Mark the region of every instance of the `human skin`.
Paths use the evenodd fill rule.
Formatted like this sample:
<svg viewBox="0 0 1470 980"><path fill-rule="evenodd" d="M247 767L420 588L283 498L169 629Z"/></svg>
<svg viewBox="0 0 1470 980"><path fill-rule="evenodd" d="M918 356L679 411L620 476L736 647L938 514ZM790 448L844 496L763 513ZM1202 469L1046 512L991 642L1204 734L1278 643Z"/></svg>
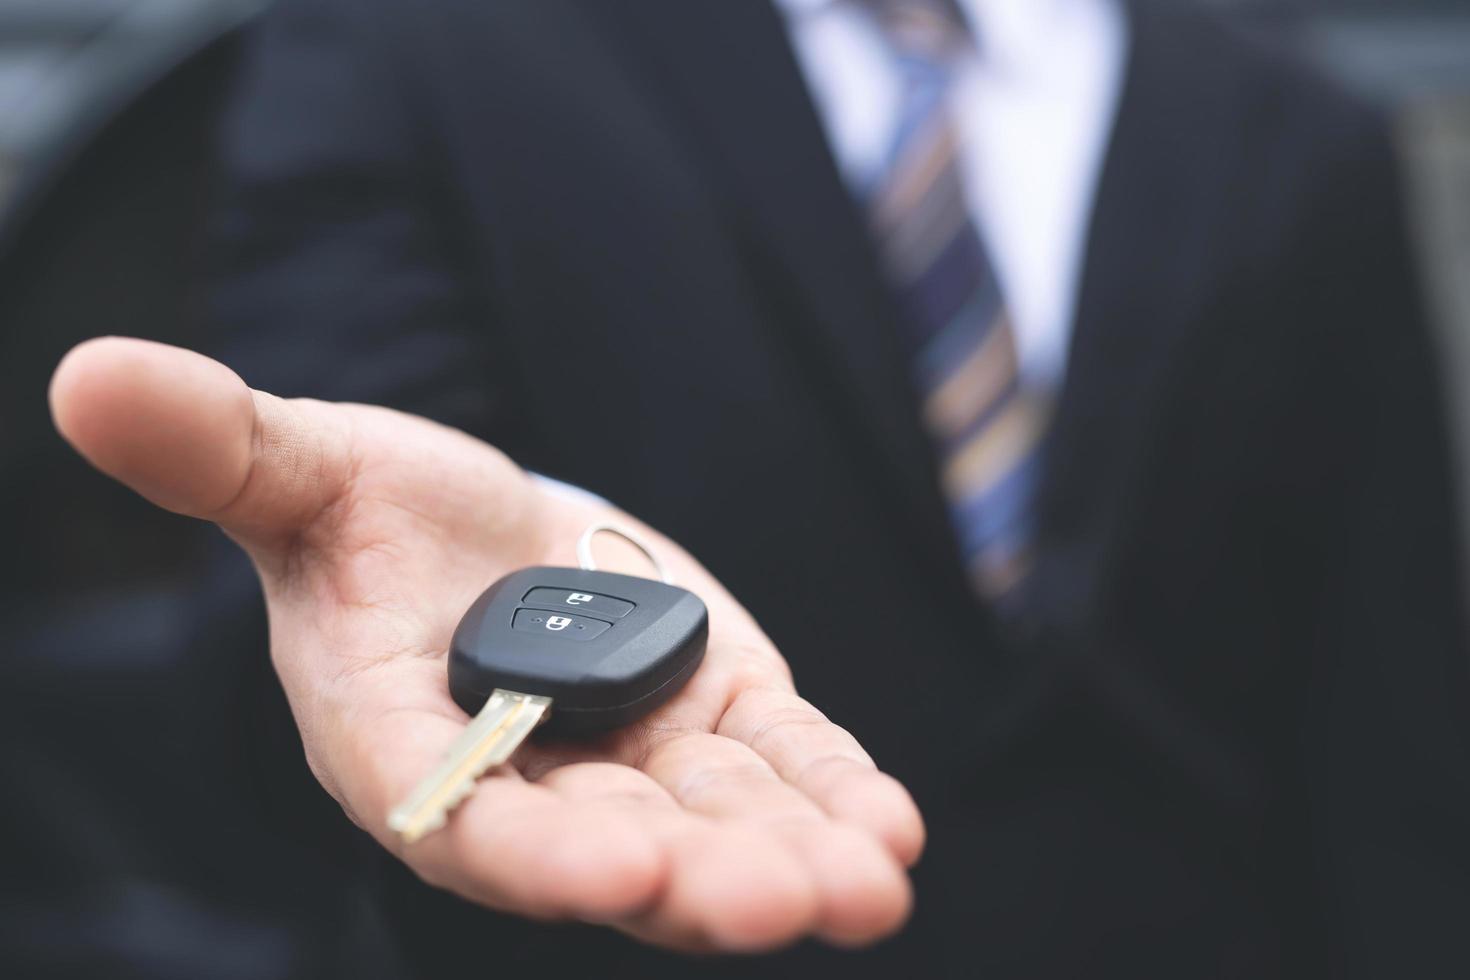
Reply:
<svg viewBox="0 0 1470 980"><path fill-rule="evenodd" d="M786 663L749 614L685 550L613 507L548 489L491 446L430 421L377 407L282 399L250 389L227 367L189 351L141 340L103 337L78 346L57 366L49 395L59 432L92 464L167 510L215 522L248 553L260 577L270 619L270 656L289 700L312 771L349 817L427 881L491 908L542 919L574 919L608 924L644 941L680 949L738 951L768 950L810 935L841 945L863 945L896 931L908 915L912 897L906 871L923 847L923 823L906 790L876 767L854 738L797 695ZM710 638L705 661L679 695L638 723L592 742L529 743L480 783L443 829L407 847L386 827L386 814L435 763L468 720L447 693L445 659L451 632L474 598L499 576L529 565L573 565L576 536L594 520L626 523L648 539L680 584L701 596L710 610ZM634 551L598 539L603 568L646 572Z"/></svg>

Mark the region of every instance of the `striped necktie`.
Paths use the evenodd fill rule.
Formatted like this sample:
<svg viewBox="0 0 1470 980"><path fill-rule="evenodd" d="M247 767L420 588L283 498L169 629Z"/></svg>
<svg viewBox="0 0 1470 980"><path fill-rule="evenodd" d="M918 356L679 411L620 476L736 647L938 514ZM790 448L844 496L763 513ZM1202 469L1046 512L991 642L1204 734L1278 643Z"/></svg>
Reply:
<svg viewBox="0 0 1470 980"><path fill-rule="evenodd" d="M1003 611L1019 602L1020 587L1030 566L1034 531L1032 510L1047 412L1045 397L1021 383L1014 332L994 272L966 202L950 109L953 69L974 52L973 41L953 0L865 0L863 5L880 29L903 80L901 106L884 163L865 194L875 240L903 319L903 345L910 359L914 386L938 460L942 485L965 564L976 590Z"/></svg>

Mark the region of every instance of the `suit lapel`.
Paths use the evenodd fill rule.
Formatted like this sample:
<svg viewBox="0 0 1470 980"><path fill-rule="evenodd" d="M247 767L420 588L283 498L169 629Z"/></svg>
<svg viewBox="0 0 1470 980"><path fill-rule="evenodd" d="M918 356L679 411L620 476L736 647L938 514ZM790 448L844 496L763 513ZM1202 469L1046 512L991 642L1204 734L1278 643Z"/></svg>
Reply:
<svg viewBox="0 0 1470 980"><path fill-rule="evenodd" d="M1053 561L1071 581L1052 590L1077 618L1096 605L1107 586L1106 560L1126 549L1130 522L1138 518L1139 485L1153 463L1148 452L1161 418L1170 369L1206 312L1222 261L1219 244L1229 171L1234 161L1230 139L1240 100L1226 79L1201 76L1212 68L1184 61L1169 23L1147 3L1129 4L1131 33L1130 60L1092 217L1064 388L1049 445L1048 476L1039 505L1043 532L1055 553Z"/></svg>
<svg viewBox="0 0 1470 980"><path fill-rule="evenodd" d="M1144 3L1130 3L1131 50L1117 113L1095 199L1064 386L1048 440L1045 475L1038 500L1039 556L1033 575L1036 627L985 730L976 760L1010 758L1018 741L1046 726L1060 706L1075 698L1080 687L1113 690L1132 681L1113 675L1112 659L1094 655L1106 637L1112 591L1125 583L1118 574L1148 502L1144 484L1160 464L1150 451L1165 413L1173 369L1219 286L1219 233L1233 160L1231 134L1239 132L1240 91L1210 67L1190 60L1207 46L1178 43L1179 20Z"/></svg>
<svg viewBox="0 0 1470 980"><path fill-rule="evenodd" d="M921 428L892 321L893 312L860 216L843 185L778 12L767 2L692 3L687 0L626 0L619 4L588 3L583 6L625 38L649 80L652 96L663 102L726 205L728 216L771 303L782 311L778 326L793 328L777 339L794 352L875 475L872 485L905 520L907 541L917 546L930 567L961 588L959 565L931 454Z"/></svg>

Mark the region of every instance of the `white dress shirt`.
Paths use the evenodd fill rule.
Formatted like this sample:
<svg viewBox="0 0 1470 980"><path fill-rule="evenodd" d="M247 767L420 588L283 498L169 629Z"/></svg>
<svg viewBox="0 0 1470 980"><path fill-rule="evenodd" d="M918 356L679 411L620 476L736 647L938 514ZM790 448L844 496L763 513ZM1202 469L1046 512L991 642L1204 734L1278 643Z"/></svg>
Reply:
<svg viewBox="0 0 1470 980"><path fill-rule="evenodd" d="M1021 371L1029 382L1054 386L1063 379L1095 190L1112 127L1127 55L1128 33L1125 15L1113 0L958 0L977 38L981 54L956 78L954 96L963 180L972 216L989 252L1015 327ZM887 148L900 103L900 76L871 20L850 0L781 0L792 42L839 165L853 189L866 184Z"/></svg>

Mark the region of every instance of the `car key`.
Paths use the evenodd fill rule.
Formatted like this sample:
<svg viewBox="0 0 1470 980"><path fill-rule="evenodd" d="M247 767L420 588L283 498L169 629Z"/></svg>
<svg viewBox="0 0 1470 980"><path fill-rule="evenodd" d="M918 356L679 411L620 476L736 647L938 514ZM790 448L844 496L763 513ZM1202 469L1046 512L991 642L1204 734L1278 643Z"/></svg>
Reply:
<svg viewBox="0 0 1470 980"><path fill-rule="evenodd" d="M597 523L586 530L577 544L581 568L537 567L511 573L490 586L467 611L455 631L447 661L450 696L474 718L432 773L389 815L388 826L410 844L445 825L450 812L470 794L479 776L507 760L538 724L549 734L569 736L593 735L630 723L661 705L682 688L703 658L708 634L707 609L697 596L673 585L652 552L634 536L616 526ZM636 546L659 568L661 581L596 570L590 554L590 540L599 530L617 534Z"/></svg>

